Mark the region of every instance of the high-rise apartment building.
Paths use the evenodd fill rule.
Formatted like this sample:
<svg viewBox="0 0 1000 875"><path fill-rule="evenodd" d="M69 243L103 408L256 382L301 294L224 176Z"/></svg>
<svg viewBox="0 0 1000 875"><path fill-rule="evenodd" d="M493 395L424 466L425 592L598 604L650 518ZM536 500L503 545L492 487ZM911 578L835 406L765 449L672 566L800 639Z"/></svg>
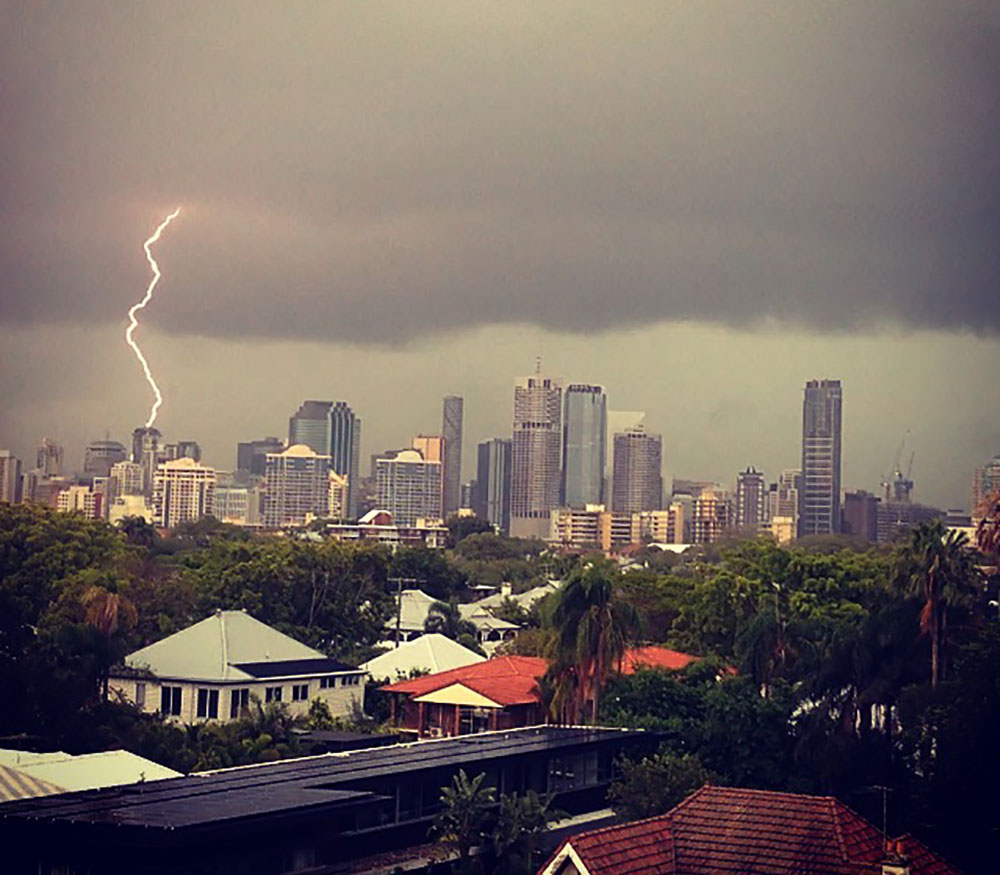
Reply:
<svg viewBox="0 0 1000 875"><path fill-rule="evenodd" d="M685 506L679 502L672 502L668 508L657 510L640 512L640 534L649 538L652 542L667 544L685 544Z"/></svg>
<svg viewBox="0 0 1000 875"><path fill-rule="evenodd" d="M638 426L614 435L613 456L612 510L619 512L637 512L660 509L662 505L662 437L657 434L647 434L644 427Z"/></svg>
<svg viewBox="0 0 1000 875"><path fill-rule="evenodd" d="M60 512L68 512L79 513L89 519L101 519L103 515L103 505L104 495L88 486L75 485L58 492L56 509Z"/></svg>
<svg viewBox="0 0 1000 875"><path fill-rule="evenodd" d="M694 544L711 543L720 539L726 531L732 527L735 519L733 503L729 493L720 487L715 486L702 489L693 502L691 525L691 539Z"/></svg>
<svg viewBox="0 0 1000 875"><path fill-rule="evenodd" d="M320 454L306 444L294 444L281 452L267 454L265 465L265 486L263 524L268 528L276 528L305 525L314 518L325 518L329 512L330 473L331 468L330 455Z"/></svg>
<svg viewBox="0 0 1000 875"><path fill-rule="evenodd" d="M243 470L257 476L264 476L266 463L266 457L268 453L280 453L285 447L284 442L277 437L266 437L259 440L238 443L237 450L237 470Z"/></svg>
<svg viewBox="0 0 1000 875"><path fill-rule="evenodd" d="M330 468L348 479L347 517L356 520L360 470L360 453L361 421L345 401L330 402L310 400L303 403L289 421L289 445L303 444L314 450L317 454L330 456Z"/></svg>
<svg viewBox="0 0 1000 875"><path fill-rule="evenodd" d="M512 446L511 505L510 534L515 537L548 538L550 510L559 505L561 484L562 402L562 385L560 380L543 375L539 365L534 376L518 378L515 382Z"/></svg>
<svg viewBox="0 0 1000 875"><path fill-rule="evenodd" d="M126 460L128 455L125 446L119 442L105 439L91 442L85 449L83 471L88 474L105 477L109 476L112 466L117 463Z"/></svg>
<svg viewBox="0 0 1000 875"><path fill-rule="evenodd" d="M343 521L347 515L348 478L331 470L329 474L329 519L336 521Z"/></svg>
<svg viewBox="0 0 1000 875"><path fill-rule="evenodd" d="M11 503L18 503L21 499L21 461L8 450L0 450L0 501Z"/></svg>
<svg viewBox="0 0 1000 875"><path fill-rule="evenodd" d="M444 512L445 516L455 513L460 505L462 462L463 422L464 400L459 396L446 396L443 400L442 433L444 440L444 482L443 486L444 498Z"/></svg>
<svg viewBox="0 0 1000 875"><path fill-rule="evenodd" d="M195 522L205 517L215 515L214 494L217 474L213 468L203 466L191 458L185 457L164 462L157 466L154 478L153 507L156 525L169 528L188 522Z"/></svg>
<svg viewBox="0 0 1000 875"><path fill-rule="evenodd" d="M139 463L132 461L121 461L112 466L109 477L109 495L111 502L119 496L130 495L136 496L144 494L143 483L143 468Z"/></svg>
<svg viewBox="0 0 1000 875"><path fill-rule="evenodd" d="M221 522L242 526L260 526L262 522L263 488L262 477L250 474L245 470L238 469L234 472L217 472L217 477L214 498L215 509L214 516Z"/></svg>
<svg viewBox="0 0 1000 875"><path fill-rule="evenodd" d="M37 451L36 466L42 478L57 477L63 473L64 447L44 437Z"/></svg>
<svg viewBox="0 0 1000 875"><path fill-rule="evenodd" d="M742 527L757 528L765 524L765 508L767 493L764 474L750 466L737 475L735 497L736 525Z"/></svg>
<svg viewBox="0 0 1000 875"><path fill-rule="evenodd" d="M563 505L570 507L583 507L587 505L604 503L604 490L606 459L607 419L607 402L604 388L598 385L571 384L567 387L564 398L563 441L563 472L562 491Z"/></svg>
<svg viewBox="0 0 1000 875"><path fill-rule="evenodd" d="M475 509L477 516L489 522L503 534L508 534L510 527L512 448L512 440L503 438L495 438L477 444L477 504Z"/></svg>
<svg viewBox="0 0 1000 875"><path fill-rule="evenodd" d="M376 483L378 508L391 512L394 523L398 525L414 525L418 519L442 519L442 486L443 464L439 461L425 460L417 450L404 450L392 458L381 458L376 461Z"/></svg>
<svg viewBox="0 0 1000 875"><path fill-rule="evenodd" d="M799 536L836 533L840 531L841 438L842 430L842 391L840 380L811 380L806 383L804 394L802 432L802 487L800 495Z"/></svg>

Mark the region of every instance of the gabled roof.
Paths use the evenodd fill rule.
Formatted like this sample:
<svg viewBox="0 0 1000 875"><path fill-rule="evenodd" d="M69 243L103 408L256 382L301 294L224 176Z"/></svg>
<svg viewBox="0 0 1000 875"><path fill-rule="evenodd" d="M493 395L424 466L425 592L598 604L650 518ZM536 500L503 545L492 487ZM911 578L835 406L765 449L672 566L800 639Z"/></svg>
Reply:
<svg viewBox="0 0 1000 875"><path fill-rule="evenodd" d="M252 664L258 671L261 663L277 663L305 660L328 660L325 654L301 643L241 611L219 611L210 617L125 657L125 666L135 669L147 669L156 677L185 680L220 681L251 680L256 676L240 668L241 664Z"/></svg>
<svg viewBox="0 0 1000 875"><path fill-rule="evenodd" d="M582 833L566 840L542 872L546 875L557 871L567 856L591 875L634 875L707 872L722 873L766 872L775 875L818 871L830 875L856 875L880 873L885 850L881 832L837 799L797 794L705 786L663 816ZM902 848L910 860L911 875L957 875L957 871L910 836L902 837Z"/></svg>
<svg viewBox="0 0 1000 875"><path fill-rule="evenodd" d="M437 673L485 661L486 658L440 633L430 633L405 643L368 661L360 666L374 678L395 680L409 678L413 670Z"/></svg>
<svg viewBox="0 0 1000 875"><path fill-rule="evenodd" d="M423 631L430 607L435 604L438 600L418 589L402 591L399 610L400 628L409 631ZM395 630L396 626L396 614L394 613L386 623L386 628Z"/></svg>
<svg viewBox="0 0 1000 875"><path fill-rule="evenodd" d="M41 754L3 748L0 752L0 801L46 795L179 777L180 773L125 750L115 750L75 756L61 751Z"/></svg>
<svg viewBox="0 0 1000 875"><path fill-rule="evenodd" d="M548 670L548 662L544 658L520 656L501 656L475 664L382 687L385 691L408 694L418 697L459 683L501 705L530 704L538 701L537 686L538 679Z"/></svg>

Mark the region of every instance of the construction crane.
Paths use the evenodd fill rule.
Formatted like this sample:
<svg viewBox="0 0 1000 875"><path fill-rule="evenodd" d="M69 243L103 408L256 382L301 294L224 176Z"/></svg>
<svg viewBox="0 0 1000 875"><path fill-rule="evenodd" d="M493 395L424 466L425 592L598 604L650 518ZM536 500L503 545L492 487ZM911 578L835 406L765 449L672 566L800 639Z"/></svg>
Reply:
<svg viewBox="0 0 1000 875"><path fill-rule="evenodd" d="M910 494L914 486L911 476L912 468L915 456L915 450L911 452L905 475L902 470L902 457L909 431L909 429L898 447L892 469L891 479L884 480L881 484L885 491L885 502L893 501L897 503L908 503L910 499Z"/></svg>

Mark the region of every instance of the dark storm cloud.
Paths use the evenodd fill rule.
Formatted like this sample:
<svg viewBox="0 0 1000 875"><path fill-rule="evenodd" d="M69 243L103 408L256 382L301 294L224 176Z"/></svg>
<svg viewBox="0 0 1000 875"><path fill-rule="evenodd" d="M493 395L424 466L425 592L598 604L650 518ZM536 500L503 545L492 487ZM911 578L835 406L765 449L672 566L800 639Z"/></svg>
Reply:
<svg viewBox="0 0 1000 875"><path fill-rule="evenodd" d="M391 341L478 324L517 320L581 333L663 320L705 320L740 326L770 319L830 331L893 325L997 331L1000 102L1000 6L984 2L690 3L667 4L142 4L25 4L8 10L0 38L0 319L13 323L118 321L148 279L139 244L161 215L181 201L186 211L159 246L166 279L146 317L152 325L179 333Z"/></svg>

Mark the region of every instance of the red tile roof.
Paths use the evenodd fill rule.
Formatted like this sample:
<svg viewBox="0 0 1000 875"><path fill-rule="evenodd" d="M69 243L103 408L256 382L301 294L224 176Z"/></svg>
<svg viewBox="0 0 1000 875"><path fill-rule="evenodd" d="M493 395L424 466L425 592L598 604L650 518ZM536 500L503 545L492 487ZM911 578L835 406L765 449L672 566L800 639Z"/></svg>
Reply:
<svg viewBox="0 0 1000 875"><path fill-rule="evenodd" d="M460 683L502 705L526 704L538 701L537 681L548 671L549 663L545 658L522 656L499 656L480 663L390 684L380 688L388 692L421 696L442 689L455 683ZM623 674L631 674L642 668L679 669L701 658L654 645L627 650L622 663Z"/></svg>
<svg viewBox="0 0 1000 875"><path fill-rule="evenodd" d="M534 691L538 680L548 670L548 661L542 658L521 656L500 656L483 662L387 685L380 688L388 692L409 694L413 696L425 695L456 683L460 683L501 704L515 704L537 701L537 695Z"/></svg>
<svg viewBox="0 0 1000 875"><path fill-rule="evenodd" d="M773 873L821 872L830 875L858 875L879 872L884 853L882 833L835 798L707 786L691 795L664 816L580 834L565 841L552 860L556 860L569 845L592 875L645 875L655 873ZM956 870L910 836L901 839L913 875L958 875Z"/></svg>
<svg viewBox="0 0 1000 875"><path fill-rule="evenodd" d="M699 661L701 657L657 646L645 646L630 649L625 653L622 663L622 674L631 674L640 669L645 668L679 670L694 662Z"/></svg>

